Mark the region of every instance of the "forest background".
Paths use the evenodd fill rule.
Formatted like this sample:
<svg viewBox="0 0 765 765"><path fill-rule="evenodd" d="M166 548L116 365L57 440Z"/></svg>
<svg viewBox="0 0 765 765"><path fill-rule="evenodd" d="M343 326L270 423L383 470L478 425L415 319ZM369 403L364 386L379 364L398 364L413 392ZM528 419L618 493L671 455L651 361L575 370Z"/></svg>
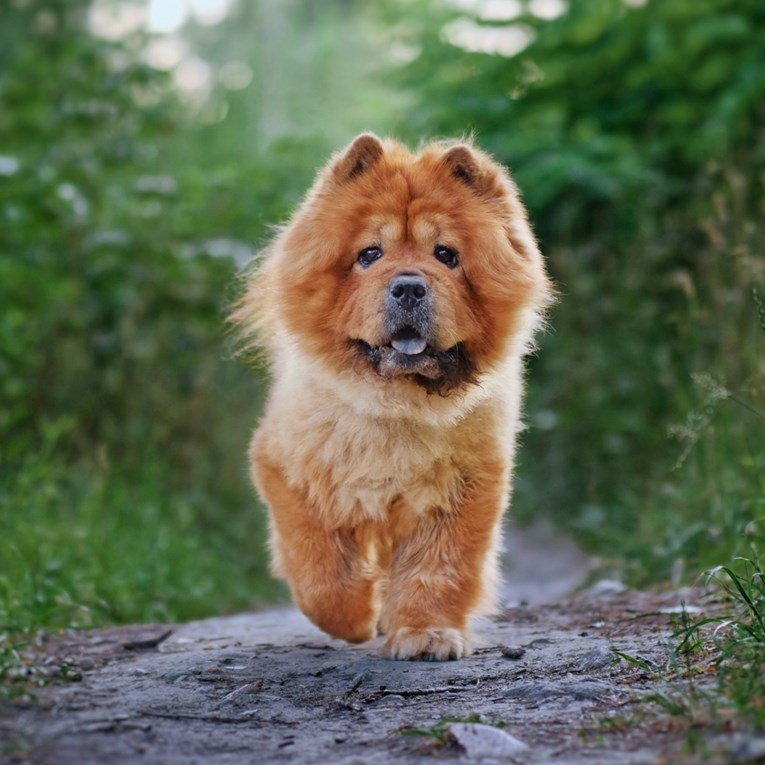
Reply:
<svg viewBox="0 0 765 765"><path fill-rule="evenodd" d="M757 561L765 532L765 9L760 0L380 0L165 0L4 0L0 6L0 632L6 640L34 629L188 619L245 609L285 596L267 575L263 512L249 484L244 450L262 404L266 373L232 357L223 317L239 288L238 273L269 237L269 227L284 221L327 156L364 129L408 141L473 134L477 143L513 169L561 296L537 355L530 360L527 418L512 509L513 524L547 521L574 538L608 570L636 585L665 586L697 581L703 570L742 554Z"/></svg>

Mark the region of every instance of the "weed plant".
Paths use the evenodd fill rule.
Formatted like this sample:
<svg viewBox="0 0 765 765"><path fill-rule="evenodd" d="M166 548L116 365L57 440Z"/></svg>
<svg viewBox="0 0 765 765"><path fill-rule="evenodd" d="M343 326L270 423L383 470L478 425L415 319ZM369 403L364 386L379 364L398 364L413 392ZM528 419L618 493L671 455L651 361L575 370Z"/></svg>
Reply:
<svg viewBox="0 0 765 765"><path fill-rule="evenodd" d="M762 468L762 439L759 443L759 460L745 466L755 471L754 494L746 506L753 515L745 527L741 542L746 554L736 556L730 564L718 564L706 574L706 584L716 586L724 595L728 607L725 616L706 618L682 625L674 634L679 639L678 652L687 655L695 651L707 651L716 670L719 692L736 713L758 727L765 725L765 588L765 492ZM713 385L710 398L717 400L731 399L751 419L759 421L761 431L765 412L747 400ZM754 288L753 297L760 326L765 333L765 306L758 292ZM709 414L704 414L700 428L709 424ZM710 636L707 631L714 627Z"/></svg>
<svg viewBox="0 0 765 765"><path fill-rule="evenodd" d="M718 453L731 447L730 433L748 433L749 427L761 431L765 413L752 397L762 393L762 379L756 380L742 393L734 393L708 375L698 375L695 382L702 391L702 407L692 412L677 433L685 443L675 470L694 468L698 480L701 470L709 471L697 486L706 486L705 499L715 505L715 519L728 518L728 525L712 537L702 522L690 528L684 542L696 537L717 543L717 555L738 529L738 552L729 563L715 565L704 576L704 585L715 588L723 597L722 614L695 619L684 610L674 628L666 666L658 666L636 656L620 653L621 658L651 674L654 688L645 700L655 703L668 714L687 720L690 746L700 745L693 733L693 726L732 727L745 725L758 730L765 726L765 497L763 439L738 445L731 453L737 456L737 463L732 463L729 453ZM757 289L752 290L758 323L765 333L765 306ZM735 416L729 408L720 427L722 406L737 407ZM731 464L737 464L735 483L726 471ZM711 545L704 551L706 557L716 555Z"/></svg>
<svg viewBox="0 0 765 765"><path fill-rule="evenodd" d="M727 602L724 616L699 619L682 625L673 635L678 641L676 653L681 656L705 655L705 663L714 668L717 680L717 695L713 698L705 694L705 701L714 705L723 719L736 718L746 719L756 729L765 725L765 599L765 572L763 568L762 547L763 537L750 530L750 557L739 556L729 565L721 565L708 572L706 582L720 589ZM692 670L687 673L689 687L688 702L681 711L692 713L698 706L699 691L696 684L697 676Z"/></svg>
<svg viewBox="0 0 765 765"><path fill-rule="evenodd" d="M402 111L402 130L415 140L430 131L450 136L473 129L480 144L509 165L523 193L560 294L538 357L531 358L527 412L529 426L519 458L512 513L521 522L549 515L615 568L627 557L630 581L644 585L693 581L697 572L738 554L742 528L758 513L754 506L765 493L762 420L744 415L747 404L765 412L765 350L751 319L751 284L765 285L763 218L765 150L765 6L758 0L683 0L637 3L569 1L566 12L551 22L524 16L532 38L519 54L505 57L451 43L451 31L467 23L467 7L442 4L443 20L422 14L420 26L400 25L401 34L422 51L400 73L418 108ZM710 422L691 422L695 443L667 438L667 430L688 412L703 414L709 406ZM474 11L475 29L514 29L518 19L489 21ZM710 389L691 375L702 372L729 395L710 401ZM678 453L691 448L691 458L672 471Z"/></svg>
<svg viewBox="0 0 765 765"><path fill-rule="evenodd" d="M224 524L217 521L214 500L204 494L180 496L167 490L161 457L124 473L105 465L90 465L90 469L66 467L56 461L55 452L60 432L49 432L47 445L37 454L28 457L0 497L0 630L12 635L40 628L91 627L112 623L186 620L246 608L275 594L263 570L264 555L256 549L263 536L261 515L250 511L227 516Z"/></svg>

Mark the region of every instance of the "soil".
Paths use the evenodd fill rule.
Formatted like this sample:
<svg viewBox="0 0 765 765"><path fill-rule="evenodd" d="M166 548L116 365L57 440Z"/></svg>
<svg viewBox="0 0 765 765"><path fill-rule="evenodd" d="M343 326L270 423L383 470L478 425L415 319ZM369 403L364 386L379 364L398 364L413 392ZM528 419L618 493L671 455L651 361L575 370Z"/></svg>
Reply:
<svg viewBox="0 0 765 765"><path fill-rule="evenodd" d="M472 657L455 662L396 662L380 657L377 644L352 646L327 638L291 606L180 625L148 625L66 634L46 645L47 659L76 669L78 680L42 687L35 703L0 707L0 760L39 765L154 764L335 763L342 765L373 765L377 763L492 762L539 764L635 765L683 762L756 762L765 751L760 739L709 733L704 755L687 753L688 725L648 710L639 700L655 690L656 676L644 667L665 663L671 616L683 603L704 606L705 592L644 593L626 590L615 582L601 582L572 596L571 591L585 576L590 562L570 543L540 531L508 535L516 543L507 577L507 606L500 616L474 626L480 644ZM619 657L617 651L641 658L643 667Z"/></svg>

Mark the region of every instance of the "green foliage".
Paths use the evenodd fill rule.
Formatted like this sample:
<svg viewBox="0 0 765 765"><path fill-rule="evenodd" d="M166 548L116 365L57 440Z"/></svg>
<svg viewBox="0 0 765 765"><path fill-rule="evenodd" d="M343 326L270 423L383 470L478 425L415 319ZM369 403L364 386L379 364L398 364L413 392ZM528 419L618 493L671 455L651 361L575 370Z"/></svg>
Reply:
<svg viewBox="0 0 765 765"><path fill-rule="evenodd" d="M721 691L730 701L739 714L749 718L758 726L765 724L765 696L763 692L762 679L765 674L765 574L762 563L762 556L754 545L751 549L751 557L738 557L732 566L719 566L710 573L710 579L720 586L728 595L732 608L727 618L721 622L714 638L717 653L716 660Z"/></svg>
<svg viewBox="0 0 765 765"><path fill-rule="evenodd" d="M765 332L765 302L761 298L756 288L753 288L753 298L757 307L759 322L761 327Z"/></svg>
<svg viewBox="0 0 765 765"><path fill-rule="evenodd" d="M168 147L191 139L188 108L175 96L168 77L140 62L138 39L128 45L108 43L89 34L83 23L87 2L15 4L0 24L0 100L9 107L0 113L3 176L0 180L0 465L0 613L7 628L178 618L243 607L265 595L263 524L246 477L244 449L260 403L261 383L252 373L226 359L223 317L237 267L229 252L249 252L264 224L246 217L247 208L284 209L269 189L273 163L264 163L249 184L229 169L203 177L202 168L174 164Z"/></svg>
<svg viewBox="0 0 765 765"><path fill-rule="evenodd" d="M38 32L39 13L19 10L17 22L3 29L15 32L11 59L0 80L0 96L10 107L0 125L0 143L18 168L0 181L0 199L5 213L0 254L0 301L6 307L0 320L3 380L1 419L3 458L13 461L34 445L42 422L64 416L75 421L68 447L70 456L93 455L98 449L117 459L140 452L148 440L167 449L170 462L188 474L190 464L203 465L199 448L210 454L205 438L226 416L220 389L237 373L223 364L221 318L234 269L230 259L211 257L209 237L220 223L216 220L191 225L206 204L215 203L218 188L206 189L204 200L191 181L162 163L163 147L182 126L182 108L170 91L167 77L130 58L126 50L101 42L74 26L80 8L76 3L46 12L47 24ZM111 59L119 54L127 58L116 67Z"/></svg>
<svg viewBox="0 0 765 765"><path fill-rule="evenodd" d="M765 159L765 6L755 0L653 0L636 7L617 0L570 0L567 12L549 22L535 17L525 5L519 19L492 22L451 6L422 5L422 23L399 28L399 36L421 52L398 73L414 104L400 124L408 136L470 134L511 167L524 195L562 296L530 375L528 415L531 424L520 459L513 513L522 520L551 513L590 547L629 555L636 579L667 578L685 564L687 572L713 563L721 545L734 552L741 530L764 495L760 422L735 410L736 399L763 411L763 341L752 318L751 285L762 285L763 218ZM673 471L678 449L666 432L690 411L706 411L707 392L691 383L693 373L706 373L732 395L712 406L715 413L681 469ZM532 38L527 47L511 58L459 48L459 24L474 30L495 33L522 31Z"/></svg>
<svg viewBox="0 0 765 765"><path fill-rule="evenodd" d="M41 452L27 457L0 496L0 536L5 541L0 550L0 629L13 636L35 628L86 627L118 622L145 622L200 618L215 610L227 612L274 595L273 586L265 584L262 551L259 555L260 519L254 512L229 515L220 527L214 498L169 492L161 460L153 472L144 467L140 475L96 465L86 470L62 466L51 459L59 434L51 430Z"/></svg>
<svg viewBox="0 0 765 765"><path fill-rule="evenodd" d="M550 22L535 17L527 10L511 22L472 21L480 30L525 29L533 41L515 57L467 52L448 42L447 22L470 15L462 11L443 12L440 20L424 14L421 26L409 26L409 41L423 50L403 72L404 83L410 85L419 107L406 115L401 127L415 138L431 134L462 135L474 130L480 142L513 168L543 236L556 238L624 236L623 226L645 230L645 208L659 211L669 204L687 204L691 184L724 159L763 157L762 125L765 82L765 10L757 0L677 0L671 4L654 1L632 8L619 0L571 0L567 12Z"/></svg>
<svg viewBox="0 0 765 765"><path fill-rule="evenodd" d="M35 627L83 626L125 621L185 619L242 608L276 594L265 573L264 519L247 477L246 445L262 404L263 379L230 358L224 318L237 289L237 271L297 202L324 156L342 140L354 119L334 107L368 67L367 51L350 20L344 26L347 49L334 56L331 31L338 24L339 5L309 13L291 4L244 3L219 27L188 26L183 41L210 60L212 86L208 94L180 92L172 75L146 63L154 38L139 29L114 42L98 37L87 27L91 0L13 0L3 6L0 28L0 315L0 623L17 635ZM227 90L222 72L230 64L255 72L250 87ZM295 73L311 63L316 58L310 95ZM315 120L322 109L332 117L332 131ZM359 67L345 67L349 50L364 63ZM304 45L308 28L320 33L321 39Z"/></svg>
<svg viewBox="0 0 765 765"><path fill-rule="evenodd" d="M11 642L5 634L0 633L0 699L4 694L2 689L9 688L24 674L25 669L23 660L20 651L24 644L19 642ZM13 695L8 692L7 695Z"/></svg>
<svg viewBox="0 0 765 765"><path fill-rule="evenodd" d="M738 719L746 719L754 726L761 727L765 722L765 697L763 693L762 677L765 670L765 572L763 571L761 549L763 537L752 523L747 540L750 556L737 558L729 565L719 565L707 573L707 583L718 588L725 597L725 611L723 615L693 620L687 619L672 635L678 641L675 650L678 655L703 657L701 663L691 665L687 674L690 691L687 696L688 701L678 713L691 715L698 714L700 700L715 710L712 718L727 719L732 711ZM717 681L716 694L702 693L698 687L698 669L704 670L707 665L715 670Z"/></svg>

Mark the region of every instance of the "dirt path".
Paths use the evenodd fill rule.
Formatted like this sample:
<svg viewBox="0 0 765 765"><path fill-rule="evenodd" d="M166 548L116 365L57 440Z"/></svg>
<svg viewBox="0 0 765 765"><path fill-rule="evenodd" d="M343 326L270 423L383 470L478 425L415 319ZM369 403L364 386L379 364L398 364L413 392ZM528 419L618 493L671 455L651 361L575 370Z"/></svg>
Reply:
<svg viewBox="0 0 765 765"><path fill-rule="evenodd" d="M664 662L669 617L658 612L670 610L695 593L644 594L597 587L577 597L555 602L584 576L588 563L570 543L535 534L516 536L516 567L509 570L509 592L529 605L511 602L502 617L477 627L483 643L471 659L445 663L393 662L377 657L373 646L350 646L327 638L290 607L175 626L168 637L164 627L130 627L74 636L51 647L53 654L68 656L82 671L82 681L45 688L38 706L6 708L0 716L1 759L42 765L149 764L329 763L367 765L378 763L496 762L628 765L679 761L684 735L670 726L621 730L617 720L635 712L634 699L651 688L648 673L618 658L613 651L623 651L657 663ZM482 722L479 726L447 722L454 720Z"/></svg>

